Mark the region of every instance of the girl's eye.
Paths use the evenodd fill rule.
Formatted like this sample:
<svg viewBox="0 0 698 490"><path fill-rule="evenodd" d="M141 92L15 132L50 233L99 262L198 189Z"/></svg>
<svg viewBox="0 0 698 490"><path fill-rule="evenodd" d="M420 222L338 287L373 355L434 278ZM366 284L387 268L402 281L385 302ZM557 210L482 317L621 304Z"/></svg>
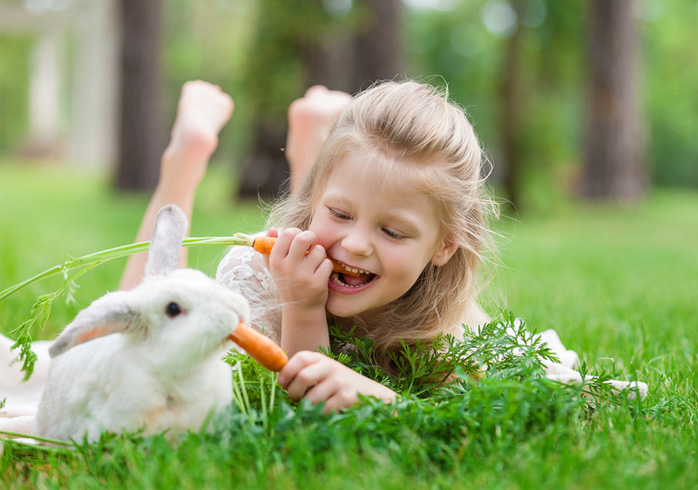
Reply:
<svg viewBox="0 0 698 490"><path fill-rule="evenodd" d="M389 228L383 228L383 233L384 233L389 237L396 240L401 240L405 238L405 236Z"/></svg>
<svg viewBox="0 0 698 490"><path fill-rule="evenodd" d="M341 211L334 208L328 208L331 215L336 218L343 220L347 220L350 219L350 216Z"/></svg>

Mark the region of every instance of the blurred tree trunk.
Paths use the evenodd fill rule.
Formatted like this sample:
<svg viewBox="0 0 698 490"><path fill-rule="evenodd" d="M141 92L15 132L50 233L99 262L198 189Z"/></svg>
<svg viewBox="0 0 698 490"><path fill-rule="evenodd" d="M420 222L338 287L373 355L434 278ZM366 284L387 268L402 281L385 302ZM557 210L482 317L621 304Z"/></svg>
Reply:
<svg viewBox="0 0 698 490"><path fill-rule="evenodd" d="M587 126L587 136L582 187L583 196L588 199L609 199L632 200L640 198L645 194L649 182L645 162L642 116L638 98L638 73L639 39L635 13L636 2L632 0L592 0L590 16L590 91Z"/></svg>
<svg viewBox="0 0 698 490"><path fill-rule="evenodd" d="M340 28L333 28L345 21L332 19L322 0L263 0L260 4L258 29L250 71L255 79L250 85L257 107L254 150L244 163L239 195L244 197L277 196L283 189L283 183L289 178L288 165L281 150L285 145L286 128L285 117L287 108L294 98L301 96L308 87L317 84L353 93L377 80L390 79L403 72L403 57L401 49L402 0L364 0L354 3L354 9L360 21L354 31L347 27L348 21ZM278 93L288 94L288 86L293 83L293 70L298 68L302 74L300 84L293 87L293 95L283 102L284 106L274 106L272 100L279 100Z"/></svg>
<svg viewBox="0 0 698 490"><path fill-rule="evenodd" d="M120 72L119 137L117 153L116 187L123 190L149 190L154 188L158 180L160 159L163 148L160 120L159 101L160 84L159 65L159 54L161 19L161 0L119 0L121 24L120 57Z"/></svg>
<svg viewBox="0 0 698 490"><path fill-rule="evenodd" d="M307 86L321 84L333 89L354 93L366 88L377 81L392 79L404 72L404 54L402 50L402 18L403 0L362 0L357 2L358 18L356 31L330 38L319 39L314 43L304 46L303 56L307 73Z"/></svg>
<svg viewBox="0 0 698 490"><path fill-rule="evenodd" d="M243 160L238 195L242 197L276 197L285 190L284 184L289 177L288 166L283 152L286 132L286 110L293 98L298 96L298 76L302 69L301 55L302 47L317 35L319 26L314 14L322 12L322 2L318 0L259 0L257 10L257 23L246 70L248 74L245 97L249 97L254 125L251 136L252 140L249 154Z"/></svg>
<svg viewBox="0 0 698 490"><path fill-rule="evenodd" d="M519 63L522 31L523 26L519 25L514 33L509 37L504 58L504 63L502 68L501 105L502 148L506 166L504 177L504 185L508 200L514 208L519 209L520 205L521 170L520 119L522 100ZM525 8L525 0L514 0L514 6L520 19Z"/></svg>
<svg viewBox="0 0 698 490"><path fill-rule="evenodd" d="M404 69L402 46L402 16L403 0L364 0L362 4L366 10L367 15L364 26L356 34L354 44L355 48L354 55L353 92L367 88L372 83L379 80L393 79L397 75L402 74Z"/></svg>

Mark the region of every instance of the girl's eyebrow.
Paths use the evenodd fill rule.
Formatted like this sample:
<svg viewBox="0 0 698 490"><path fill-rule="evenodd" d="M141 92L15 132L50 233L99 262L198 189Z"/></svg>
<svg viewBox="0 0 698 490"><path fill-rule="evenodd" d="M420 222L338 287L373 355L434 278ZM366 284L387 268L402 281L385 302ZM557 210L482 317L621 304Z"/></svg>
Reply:
<svg viewBox="0 0 698 490"><path fill-rule="evenodd" d="M334 192L329 192L324 195L322 201L332 200L336 200L343 204L350 204L351 202L350 196L346 195L341 192L333 191Z"/></svg>
<svg viewBox="0 0 698 490"><path fill-rule="evenodd" d="M382 215L389 224L396 223L399 228L405 228L404 231L417 232L420 228L420 220L409 211L401 212L388 211Z"/></svg>

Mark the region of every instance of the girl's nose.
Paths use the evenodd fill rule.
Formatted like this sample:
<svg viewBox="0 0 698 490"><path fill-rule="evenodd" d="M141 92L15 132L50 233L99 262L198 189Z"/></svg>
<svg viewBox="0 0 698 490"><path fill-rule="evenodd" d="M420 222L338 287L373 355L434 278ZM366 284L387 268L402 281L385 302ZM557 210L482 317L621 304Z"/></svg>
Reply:
<svg viewBox="0 0 698 490"><path fill-rule="evenodd" d="M371 254L373 249L370 238L370 234L365 230L359 228L355 228L348 232L342 241L342 245L349 253L359 256L367 256Z"/></svg>

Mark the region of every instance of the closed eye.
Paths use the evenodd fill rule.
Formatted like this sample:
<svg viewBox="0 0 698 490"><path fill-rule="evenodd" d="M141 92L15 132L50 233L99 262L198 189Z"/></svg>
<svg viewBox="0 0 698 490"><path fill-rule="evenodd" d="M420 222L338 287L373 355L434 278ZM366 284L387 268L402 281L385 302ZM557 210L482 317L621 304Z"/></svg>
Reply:
<svg viewBox="0 0 698 490"><path fill-rule="evenodd" d="M338 209L329 207L328 209L330 214L331 215L336 218L342 220L350 220L351 218L352 217Z"/></svg>
<svg viewBox="0 0 698 490"><path fill-rule="evenodd" d="M389 237L390 238L397 240L401 240L406 238L406 236L392 229L383 227L385 228L382 228L383 233Z"/></svg>

